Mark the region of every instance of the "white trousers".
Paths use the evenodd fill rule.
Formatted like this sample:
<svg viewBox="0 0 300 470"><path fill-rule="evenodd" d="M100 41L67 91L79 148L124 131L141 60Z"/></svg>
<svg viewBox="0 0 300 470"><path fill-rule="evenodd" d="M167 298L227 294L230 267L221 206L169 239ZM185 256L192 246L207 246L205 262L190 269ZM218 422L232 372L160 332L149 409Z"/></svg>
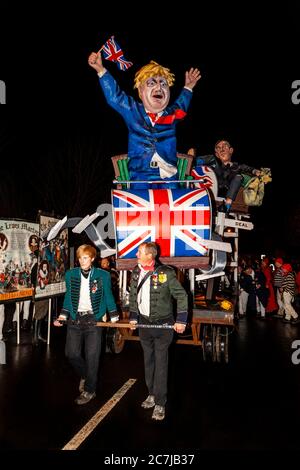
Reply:
<svg viewBox="0 0 300 470"><path fill-rule="evenodd" d="M23 308L23 319L24 319L28 320L29 316L29 312L31 300L25 300L27 301L23 301L19 302L20 306L20 314L22 310ZM13 321L17 321L17 304L14 312Z"/></svg>
<svg viewBox="0 0 300 470"><path fill-rule="evenodd" d="M276 288L276 297L277 303L279 307L278 311L278 315L282 315L283 317L284 311L284 306L283 301L282 294L279 289L280 288Z"/></svg>
<svg viewBox="0 0 300 470"><path fill-rule="evenodd" d="M294 299L294 296L287 292L283 292L283 305L285 313L285 318L288 320L290 320L292 316L292 318L298 318L298 314L297 313L291 304L291 303Z"/></svg>
<svg viewBox="0 0 300 470"><path fill-rule="evenodd" d="M239 315L243 316L246 315L248 299L249 295L244 289L240 290L239 299Z"/></svg>

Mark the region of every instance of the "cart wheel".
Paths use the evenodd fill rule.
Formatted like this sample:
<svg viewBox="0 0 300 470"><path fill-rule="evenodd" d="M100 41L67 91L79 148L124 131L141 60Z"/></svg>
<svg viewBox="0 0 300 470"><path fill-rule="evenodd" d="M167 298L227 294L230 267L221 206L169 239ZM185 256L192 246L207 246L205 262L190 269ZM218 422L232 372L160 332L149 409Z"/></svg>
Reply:
<svg viewBox="0 0 300 470"><path fill-rule="evenodd" d="M228 328L226 327L224 328L222 328L222 333L220 328L220 343L219 341L220 347L220 362L222 358L226 364L229 362L229 339Z"/></svg>
<svg viewBox="0 0 300 470"><path fill-rule="evenodd" d="M228 327L225 328L225 333L223 339L224 337L224 358L226 363L230 362L229 361L229 340Z"/></svg>
<svg viewBox="0 0 300 470"><path fill-rule="evenodd" d="M212 359L213 362L216 362L217 358L216 346L217 332L217 328L216 326L212 326Z"/></svg>
<svg viewBox="0 0 300 470"><path fill-rule="evenodd" d="M205 324L203 328L202 339L202 350L203 360L206 361L206 357L205 344L206 330L206 326Z"/></svg>
<svg viewBox="0 0 300 470"><path fill-rule="evenodd" d="M217 362L221 362L221 340L222 342L221 335L221 327L219 326L217 327L216 338L215 346L216 354L216 358Z"/></svg>
<svg viewBox="0 0 300 470"><path fill-rule="evenodd" d="M109 331L107 333L106 340L107 350L112 353L117 354L121 353L124 347L125 341L123 336L119 328L108 328Z"/></svg>
<svg viewBox="0 0 300 470"><path fill-rule="evenodd" d="M204 325L203 330L202 342L202 346L203 360L206 361L210 359L212 359L213 353L213 338L212 329L210 325Z"/></svg>

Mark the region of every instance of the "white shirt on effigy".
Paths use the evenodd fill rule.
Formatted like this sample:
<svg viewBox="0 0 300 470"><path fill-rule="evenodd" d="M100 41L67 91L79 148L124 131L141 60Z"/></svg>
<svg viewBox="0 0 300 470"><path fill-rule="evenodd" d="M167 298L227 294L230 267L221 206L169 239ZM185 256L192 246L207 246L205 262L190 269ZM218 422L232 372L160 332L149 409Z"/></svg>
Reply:
<svg viewBox="0 0 300 470"><path fill-rule="evenodd" d="M158 168L159 168L160 178L163 179L170 177L176 174L178 169L161 158L157 152L155 152L151 160L153 162L157 162Z"/></svg>
<svg viewBox="0 0 300 470"><path fill-rule="evenodd" d="M168 163L163 159L161 158L157 152L155 152L151 160L151 162L157 162L161 179L164 179L172 176L177 173L177 168L176 168L172 165ZM156 114L156 119L154 120L149 116L150 121L152 126L154 126L158 118L163 115L163 110L162 112ZM148 113L147 109L146 112Z"/></svg>
<svg viewBox="0 0 300 470"><path fill-rule="evenodd" d="M87 278L85 278L81 273L81 278L80 293L78 310L79 312L88 311L92 311L92 306L90 296L90 285L89 287L90 281L90 272Z"/></svg>

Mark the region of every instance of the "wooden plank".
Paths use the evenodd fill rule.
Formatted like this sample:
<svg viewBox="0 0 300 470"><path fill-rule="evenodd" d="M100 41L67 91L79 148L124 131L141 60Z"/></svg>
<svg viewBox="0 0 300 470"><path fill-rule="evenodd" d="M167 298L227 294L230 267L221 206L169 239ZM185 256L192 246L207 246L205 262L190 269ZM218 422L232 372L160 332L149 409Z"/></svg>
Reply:
<svg viewBox="0 0 300 470"><path fill-rule="evenodd" d="M192 165L194 157L194 156L187 154L177 153L177 158L179 158L187 160L187 167L185 173L185 175L190 175L191 169L192 169Z"/></svg>
<svg viewBox="0 0 300 470"><path fill-rule="evenodd" d="M201 257L161 257L160 262L165 265L169 265L178 268L191 269L189 268L209 269L209 257L203 257L205 256ZM117 270L132 270L137 264L137 258L131 259L116 259L116 266Z"/></svg>
<svg viewBox="0 0 300 470"><path fill-rule="evenodd" d="M219 318L210 316L204 317L206 316L195 318L194 316L193 320L193 323L198 324L198 323L203 324L219 324L233 326L234 324L234 320L233 315L228 315L227 313L227 315L222 318L222 317Z"/></svg>
<svg viewBox="0 0 300 470"><path fill-rule="evenodd" d="M183 344L190 345L199 346L203 343L200 341L194 341L193 339L189 340L185 339L177 339L176 342L176 344Z"/></svg>
<svg viewBox="0 0 300 470"><path fill-rule="evenodd" d="M139 336L128 335L125 333L124 335L122 332L122 339L131 341L138 341L140 340Z"/></svg>
<svg viewBox="0 0 300 470"><path fill-rule="evenodd" d="M115 178L119 177L120 175L120 174L117 162L120 160L127 159L127 154L122 154L111 157L115 174Z"/></svg>
<svg viewBox="0 0 300 470"><path fill-rule="evenodd" d="M199 340L200 332L200 325L197 325L193 323L191 325L192 334L194 343L197 344L201 343L200 342Z"/></svg>
<svg viewBox="0 0 300 470"><path fill-rule="evenodd" d="M125 322L121 320L122 321L114 322L97 322L96 326L104 327L121 328L131 328L132 326L129 322Z"/></svg>

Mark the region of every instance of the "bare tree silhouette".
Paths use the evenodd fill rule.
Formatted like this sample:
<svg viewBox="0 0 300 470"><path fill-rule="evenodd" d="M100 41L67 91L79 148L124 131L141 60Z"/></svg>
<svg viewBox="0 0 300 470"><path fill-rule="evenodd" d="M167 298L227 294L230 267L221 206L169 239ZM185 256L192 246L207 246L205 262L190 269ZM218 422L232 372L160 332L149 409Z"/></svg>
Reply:
<svg viewBox="0 0 300 470"><path fill-rule="evenodd" d="M38 164L39 168L38 173L36 170L36 164L30 163L31 169L30 174L35 176L30 178L32 190L36 193L40 210L53 211L57 214L61 215L76 216L83 216L96 210L97 206L102 202L109 202L109 192L113 175L112 165L109 157L103 155L101 141L94 141L89 138L81 136L76 138L68 138L61 147L57 147L53 150L48 148L46 155L42 157L42 162Z"/></svg>
<svg viewBox="0 0 300 470"><path fill-rule="evenodd" d="M6 125L2 122L0 122L0 153L1 157L7 147L9 142L9 139ZM3 162L2 158L1 159Z"/></svg>
<svg viewBox="0 0 300 470"><path fill-rule="evenodd" d="M20 186L17 175L8 170L10 159L12 158L11 151L11 139L8 134L7 125L0 121L0 159L1 163L0 170L1 185L0 198L0 217L13 218L18 218L22 217L22 208L20 204L21 197L20 194Z"/></svg>

